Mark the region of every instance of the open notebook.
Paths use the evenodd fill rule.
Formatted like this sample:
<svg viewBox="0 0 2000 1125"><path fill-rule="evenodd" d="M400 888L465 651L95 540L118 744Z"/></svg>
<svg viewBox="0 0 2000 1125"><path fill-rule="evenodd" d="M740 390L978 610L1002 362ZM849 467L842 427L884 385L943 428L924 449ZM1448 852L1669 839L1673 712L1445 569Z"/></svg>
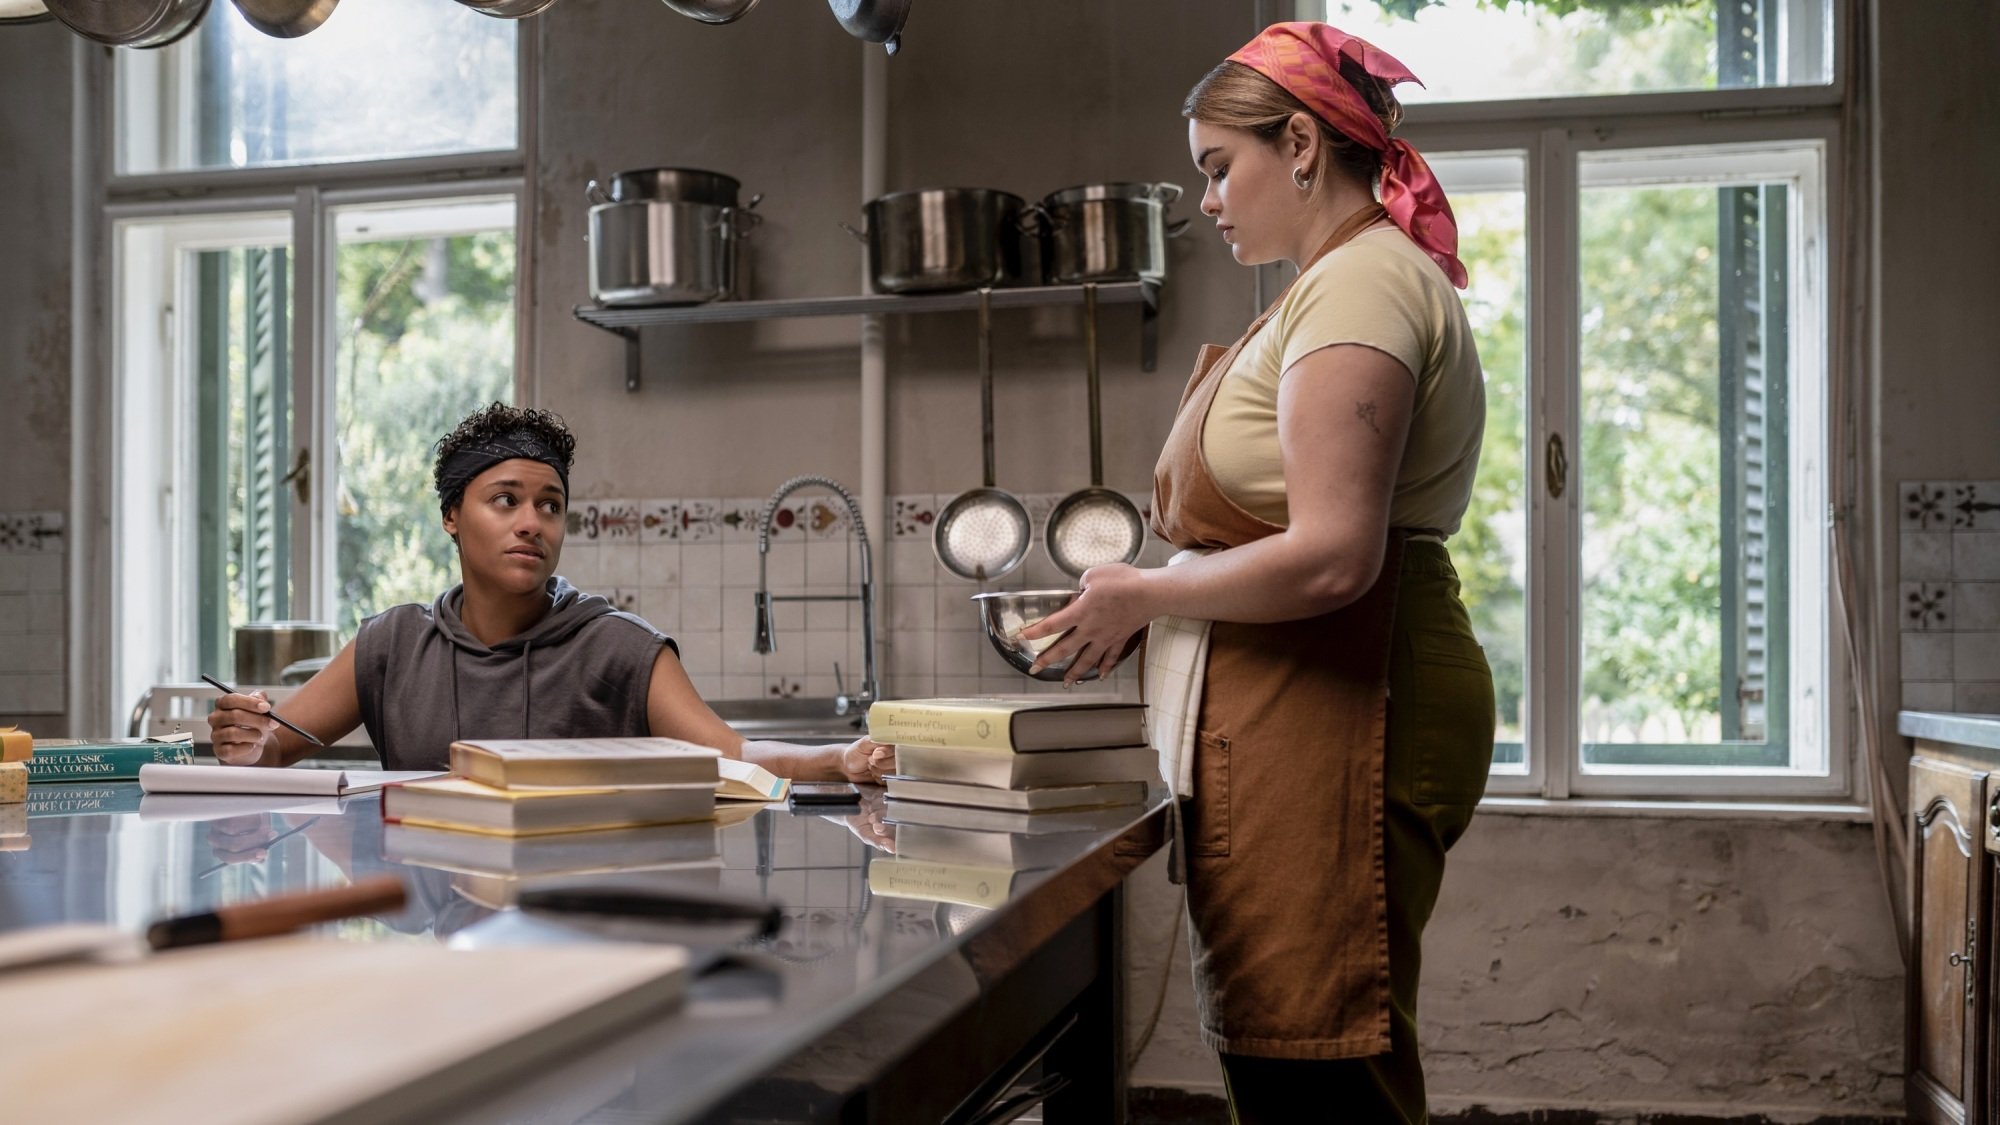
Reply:
<svg viewBox="0 0 2000 1125"><path fill-rule="evenodd" d="M139 781L146 793L282 794L316 796L340 796L376 790L388 784L444 776L444 771L341 770L317 768L265 768L196 764L149 764L141 767Z"/></svg>

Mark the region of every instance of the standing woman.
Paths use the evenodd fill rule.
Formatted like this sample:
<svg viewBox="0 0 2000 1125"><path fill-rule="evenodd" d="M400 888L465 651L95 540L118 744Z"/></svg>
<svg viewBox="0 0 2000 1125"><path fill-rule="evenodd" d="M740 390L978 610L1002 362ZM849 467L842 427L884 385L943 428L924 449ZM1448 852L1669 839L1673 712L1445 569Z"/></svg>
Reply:
<svg viewBox="0 0 2000 1125"><path fill-rule="evenodd" d="M1485 416L1483 377L1457 288L1466 284L1450 207L1429 168L1406 142L1389 138L1401 114L1390 87L1415 77L1390 55L1322 23L1273 25L1196 84L1186 103L1191 153L1207 184L1202 203L1240 264L1292 261L1301 275L1230 349L1204 346L1155 472L1153 530L1182 551L1168 568L1099 567L1082 575L1082 595L1028 636L1069 634L1040 657L1051 664L1073 657L1068 677L1115 663L1126 638L1151 622L1146 689L1164 773L1180 794L1201 1033L1221 1057L1234 1121L1292 1121L1309 1105L1341 1121L1424 1122L1427 1114L1415 1025L1421 934L1438 895L1445 853L1467 826L1488 778L1495 714L1491 675L1466 613L1444 540L1459 527L1475 478Z"/></svg>

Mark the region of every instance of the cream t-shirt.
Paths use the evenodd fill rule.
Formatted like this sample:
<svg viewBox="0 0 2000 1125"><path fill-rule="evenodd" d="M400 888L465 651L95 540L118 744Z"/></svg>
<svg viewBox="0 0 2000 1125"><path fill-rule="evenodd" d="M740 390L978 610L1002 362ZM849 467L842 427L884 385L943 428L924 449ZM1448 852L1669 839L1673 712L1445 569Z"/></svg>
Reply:
<svg viewBox="0 0 2000 1125"><path fill-rule="evenodd" d="M1202 446L1210 471L1227 497L1252 514L1281 526L1289 522L1278 429L1278 391L1283 375L1303 356L1327 346L1352 343L1373 347L1400 361L1415 377L1415 395L1409 435L1392 495L1389 526L1457 531L1471 495L1486 421L1484 380L1470 326L1456 291L1439 266L1398 228L1386 224L1368 230L1321 258L1294 284L1271 320L1246 344L1224 377L1203 429Z"/></svg>

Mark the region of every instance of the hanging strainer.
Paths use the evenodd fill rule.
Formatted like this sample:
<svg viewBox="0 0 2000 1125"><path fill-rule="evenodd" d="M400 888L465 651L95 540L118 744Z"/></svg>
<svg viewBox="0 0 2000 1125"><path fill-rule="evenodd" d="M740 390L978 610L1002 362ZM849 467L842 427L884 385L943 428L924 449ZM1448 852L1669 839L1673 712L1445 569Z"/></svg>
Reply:
<svg viewBox="0 0 2000 1125"><path fill-rule="evenodd" d="M1045 546L1051 561L1063 572L1075 578L1095 566L1136 561L1143 546L1144 527L1139 510L1126 495L1103 487L1100 389L1097 332L1097 296L1095 284L1085 284L1085 327L1090 437L1091 487L1067 494L1051 510L1045 530Z"/></svg>
<svg viewBox="0 0 2000 1125"><path fill-rule="evenodd" d="M1031 520L1023 503L1011 493L995 488L993 378L992 373L990 289L980 289L978 348L981 386L984 487L968 490L952 498L939 513L933 536L934 550L941 564L959 577L981 582L1008 574L1024 560L1031 540Z"/></svg>

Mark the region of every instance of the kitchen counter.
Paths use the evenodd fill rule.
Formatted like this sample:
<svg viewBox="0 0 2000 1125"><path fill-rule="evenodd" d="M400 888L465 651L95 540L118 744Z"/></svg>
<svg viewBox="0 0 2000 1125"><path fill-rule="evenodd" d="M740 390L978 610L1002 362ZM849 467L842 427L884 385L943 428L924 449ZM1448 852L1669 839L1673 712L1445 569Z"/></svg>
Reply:
<svg viewBox="0 0 2000 1125"><path fill-rule="evenodd" d="M2000 749L2000 715L1965 713L1901 711L1898 715L1897 731L1904 736L1936 742L1990 749Z"/></svg>
<svg viewBox="0 0 2000 1125"><path fill-rule="evenodd" d="M668 939L690 946L697 968L683 1009L645 1021L589 1052L545 1067L454 1109L450 1121L938 1121L979 1091L981 1100L1005 1088L1023 1058L1045 1047L1044 1073L1063 1073L1070 1084L1045 1104L1046 1121L1122 1121L1123 1059L1119 889L1125 876L1164 843L1166 796L1084 818L1082 830L1035 838L1032 849L1005 833L928 828L928 842L1035 857L1036 867L993 889L990 909L870 891L870 870L908 830L875 790L864 807L801 815L775 805L715 831L718 856L619 878L676 881L780 904L786 923L773 939L756 940L739 927L655 929L638 922L592 923L498 908L494 883L386 855L379 798L370 795L323 808L172 820L130 783L39 785L31 789L28 848L0 853L0 931L62 922L102 922L137 931L152 919L393 870L404 877L411 903L400 913L319 927L348 940L442 942L454 946Z"/></svg>

